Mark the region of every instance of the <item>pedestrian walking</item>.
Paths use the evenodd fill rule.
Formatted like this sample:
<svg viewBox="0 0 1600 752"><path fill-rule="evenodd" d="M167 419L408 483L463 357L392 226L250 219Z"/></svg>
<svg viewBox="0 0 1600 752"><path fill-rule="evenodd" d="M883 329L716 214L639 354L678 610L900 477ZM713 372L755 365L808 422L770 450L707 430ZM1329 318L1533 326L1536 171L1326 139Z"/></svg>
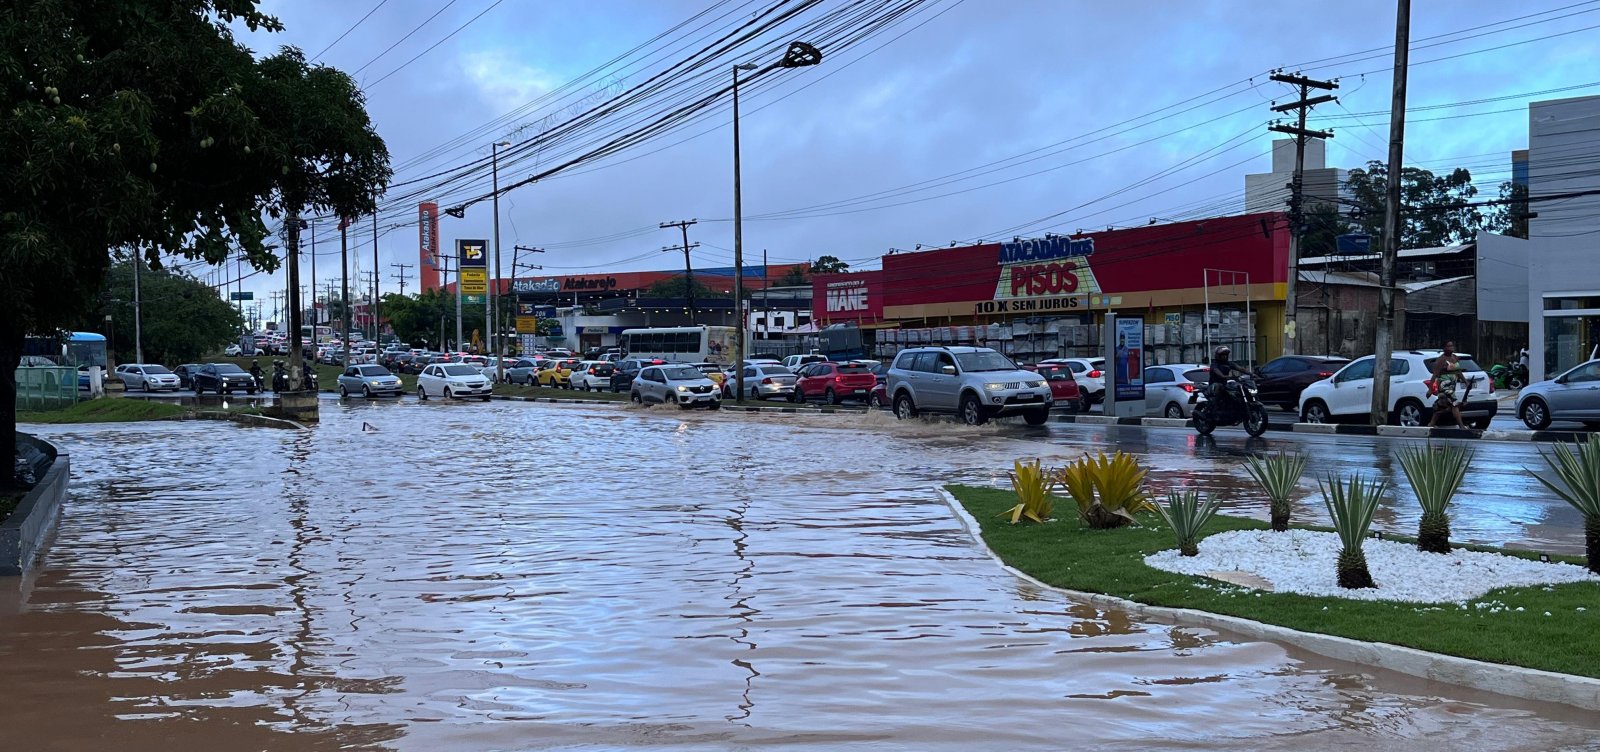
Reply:
<svg viewBox="0 0 1600 752"><path fill-rule="evenodd" d="M1460 406L1455 392L1460 380L1461 370L1459 359L1454 350L1455 345L1454 341L1447 341L1440 356L1435 360L1432 377L1437 395L1428 427L1436 427L1441 415L1448 412L1457 427L1465 427L1460 412Z"/></svg>

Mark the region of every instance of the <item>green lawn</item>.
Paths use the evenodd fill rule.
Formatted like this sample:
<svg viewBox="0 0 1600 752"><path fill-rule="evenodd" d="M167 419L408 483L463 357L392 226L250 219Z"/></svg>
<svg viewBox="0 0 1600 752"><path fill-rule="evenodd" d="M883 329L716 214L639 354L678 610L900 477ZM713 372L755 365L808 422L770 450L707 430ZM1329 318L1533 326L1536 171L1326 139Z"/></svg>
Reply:
<svg viewBox="0 0 1600 752"><path fill-rule="evenodd" d="M180 405L152 400L112 398L104 398L79 402L63 410L43 412L22 412L18 414L18 422L64 424L142 421L168 419L190 412L190 408Z"/></svg>
<svg viewBox="0 0 1600 752"><path fill-rule="evenodd" d="M1144 515L1139 526L1113 530L1090 530L1077 521L1071 499L1056 500L1057 521L1042 525L1010 525L998 515L1018 502L1012 491L949 485L948 489L979 522L985 542L1008 564L1047 583L1067 589L1107 594L1151 605L1202 610L1307 631L1399 645L1456 656L1591 677L1600 675L1600 582L1496 590L1471 603L1497 601L1513 609L1494 613L1468 605L1464 610L1454 603L1428 605L1361 601L1280 593L1258 593L1204 578L1170 573L1145 566L1143 556L1175 546L1170 532L1156 515ZM1218 515L1206 525L1205 534L1241 529L1266 529L1266 522ZM1503 553L1535 559L1536 553L1507 550ZM1579 564L1580 559L1551 557Z"/></svg>

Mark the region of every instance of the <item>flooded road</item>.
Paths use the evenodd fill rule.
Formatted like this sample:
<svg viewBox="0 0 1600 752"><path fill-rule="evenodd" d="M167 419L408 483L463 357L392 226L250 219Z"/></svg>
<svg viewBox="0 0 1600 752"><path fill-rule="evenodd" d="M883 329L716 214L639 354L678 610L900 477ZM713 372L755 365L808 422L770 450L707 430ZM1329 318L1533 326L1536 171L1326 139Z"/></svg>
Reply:
<svg viewBox="0 0 1600 752"><path fill-rule="evenodd" d="M24 596L0 595L0 663L15 690L0 707L0 723L31 750L201 750L822 749L927 750L1103 748L1274 749L1368 748L1409 738L1473 749L1586 749L1600 742L1600 720L1582 711L1503 698L1321 659L1276 644L1136 619L1037 590L1004 572L975 547L931 489L940 482L995 483L1013 458L1044 455L1053 464L1097 443L1146 442L1164 477L1232 489L1233 466L1208 456L1243 450L1243 435L1194 447L1192 434L1081 427L898 425L886 416L749 416L583 406L327 402L321 427L302 433L193 422L38 429L73 454L74 486L58 537ZM1510 521L1469 528L1509 540L1541 536Z"/></svg>

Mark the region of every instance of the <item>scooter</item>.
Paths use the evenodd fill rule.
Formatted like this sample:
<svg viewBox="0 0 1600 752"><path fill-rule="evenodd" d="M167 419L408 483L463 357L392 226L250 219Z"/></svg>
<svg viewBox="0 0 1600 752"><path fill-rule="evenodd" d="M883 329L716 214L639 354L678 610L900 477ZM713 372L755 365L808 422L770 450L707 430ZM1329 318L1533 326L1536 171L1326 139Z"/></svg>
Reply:
<svg viewBox="0 0 1600 752"><path fill-rule="evenodd" d="M1488 373L1496 389L1510 389L1514 390L1522 388L1527 382L1527 369L1518 362L1509 362L1503 364L1497 363L1489 368Z"/></svg>
<svg viewBox="0 0 1600 752"><path fill-rule="evenodd" d="M1203 436L1209 436L1217 426L1236 426L1242 423L1249 436L1260 437L1268 428L1269 420L1266 408L1258 399L1258 389L1253 376L1242 374L1220 386L1225 398L1213 401L1209 398L1208 389L1198 389L1191 394L1190 400L1195 406L1192 411L1192 418L1196 431Z"/></svg>

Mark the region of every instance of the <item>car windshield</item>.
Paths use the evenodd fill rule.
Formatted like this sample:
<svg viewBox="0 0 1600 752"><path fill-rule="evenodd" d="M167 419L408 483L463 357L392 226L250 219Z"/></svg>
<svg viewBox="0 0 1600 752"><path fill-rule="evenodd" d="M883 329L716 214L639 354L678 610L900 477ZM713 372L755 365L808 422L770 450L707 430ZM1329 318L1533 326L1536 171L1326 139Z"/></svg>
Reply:
<svg viewBox="0 0 1600 752"><path fill-rule="evenodd" d="M360 367L359 371L362 376L389 376L393 374L387 368L380 366L374 366L370 365Z"/></svg>
<svg viewBox="0 0 1600 752"><path fill-rule="evenodd" d="M1071 369L1067 366L1061 365L1040 365L1037 372L1048 381L1068 381L1073 380Z"/></svg>
<svg viewBox="0 0 1600 752"><path fill-rule="evenodd" d="M453 364L442 367L446 376L462 376L481 375L477 369L469 366L457 364Z"/></svg>
<svg viewBox="0 0 1600 752"><path fill-rule="evenodd" d="M757 370L764 375L792 375L793 371L786 367L779 365L773 365L769 366L762 366Z"/></svg>
<svg viewBox="0 0 1600 752"><path fill-rule="evenodd" d="M153 375L169 374L172 372L160 365L147 365L143 367L146 374Z"/></svg>
<svg viewBox="0 0 1600 752"><path fill-rule="evenodd" d="M1184 378L1191 382L1195 382L1199 383L1209 381L1210 373L1208 368L1197 368L1183 373Z"/></svg>
<svg viewBox="0 0 1600 752"><path fill-rule="evenodd" d="M216 369L219 374L242 374L247 373L242 368L234 364L217 364Z"/></svg>
<svg viewBox="0 0 1600 752"><path fill-rule="evenodd" d="M964 372L1003 371L1017 370L1017 368L1009 359L997 352L991 351L978 351L980 352L960 353L955 356Z"/></svg>
<svg viewBox="0 0 1600 752"><path fill-rule="evenodd" d="M697 380L703 378L702 372L696 368L691 366L677 366L673 367L666 367L661 370L668 380Z"/></svg>
<svg viewBox="0 0 1600 752"><path fill-rule="evenodd" d="M1458 361L1459 368L1463 372L1474 372L1483 370L1476 362L1469 357L1465 356L1459 356ZM1432 374L1438 358L1431 358L1425 361L1425 367L1428 373Z"/></svg>

